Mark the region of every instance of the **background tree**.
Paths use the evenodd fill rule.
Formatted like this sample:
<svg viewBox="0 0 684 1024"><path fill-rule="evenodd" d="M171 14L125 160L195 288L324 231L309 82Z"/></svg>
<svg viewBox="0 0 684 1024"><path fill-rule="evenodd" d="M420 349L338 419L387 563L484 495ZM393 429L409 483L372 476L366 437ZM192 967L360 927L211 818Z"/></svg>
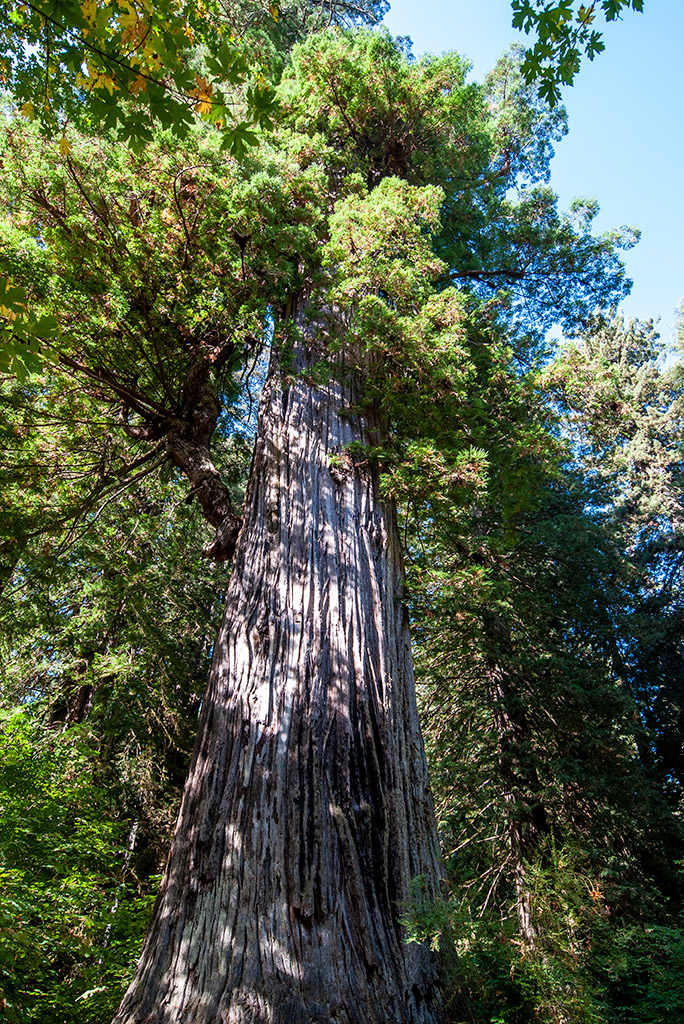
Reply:
<svg viewBox="0 0 684 1024"><path fill-rule="evenodd" d="M635 537L658 527L653 502L674 512L681 446L678 424L678 372L662 372L656 361L658 350L651 326L616 322L594 331L543 372L518 415L508 408L510 422L528 425L532 411L548 442L516 452L517 485L507 474L509 440L500 453L489 441L490 483L461 513L441 502L424 511L431 529L421 530L421 511L409 509L416 536L411 572L424 718L453 905L416 916L416 930L454 943L460 958L454 981L456 1019L651 1021L681 1013L682 995L675 978L679 963L682 881L673 866L682 858L681 818L672 812L673 777L653 771L651 748L674 740L676 713L659 724L654 709L672 705L672 683L647 653L653 649L654 622L640 610L663 590L660 567L650 577ZM665 623L675 680L679 671L674 623ZM573 448L552 446L560 408L562 433L573 438ZM657 491L645 481L660 465L670 485ZM650 447L638 470L622 453ZM643 690L630 681L637 665ZM471 1000L462 1007L464 986Z"/></svg>
<svg viewBox="0 0 684 1024"><path fill-rule="evenodd" d="M681 362L676 362L667 370L662 369L663 349L651 324L615 320L577 346L570 346L565 355L564 387L570 402L583 402L585 415L573 417L572 426L576 444L593 476L608 490L613 510L613 530L629 559L632 573L625 605L625 635L617 638L614 652L615 670L635 697L650 735L642 740L641 755L645 766L677 806L681 796L681 770L678 751L681 744L681 635L680 602L682 507Z"/></svg>

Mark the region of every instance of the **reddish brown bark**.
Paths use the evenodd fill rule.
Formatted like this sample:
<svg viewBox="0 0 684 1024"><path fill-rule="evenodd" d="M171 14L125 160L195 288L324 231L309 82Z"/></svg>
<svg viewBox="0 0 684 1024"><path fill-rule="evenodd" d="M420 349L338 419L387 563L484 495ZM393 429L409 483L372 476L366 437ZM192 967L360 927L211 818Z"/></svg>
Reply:
<svg viewBox="0 0 684 1024"><path fill-rule="evenodd" d="M379 497L377 469L349 458L346 445L378 441L368 417L355 409L360 397L357 376L342 374L328 386L313 386L308 371L321 357L322 327L309 326L285 372L274 355L261 407L257 444L226 607L173 847L136 976L116 1018L116 1024L433 1024L442 1018L434 960L426 948L408 943L399 921L414 877L433 893L439 882L437 838L415 701L400 546L393 509Z"/></svg>

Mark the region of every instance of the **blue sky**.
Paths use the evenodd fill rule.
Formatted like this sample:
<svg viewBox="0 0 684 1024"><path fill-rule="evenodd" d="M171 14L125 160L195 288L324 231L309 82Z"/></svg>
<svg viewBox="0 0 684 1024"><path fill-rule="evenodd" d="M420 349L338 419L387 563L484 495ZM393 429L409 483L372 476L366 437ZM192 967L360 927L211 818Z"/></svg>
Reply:
<svg viewBox="0 0 684 1024"><path fill-rule="evenodd" d="M627 11L622 20L602 28L607 49L591 63L584 61L575 85L563 91L571 132L557 147L550 180L565 207L578 196L596 196L602 210L595 223L599 231L626 224L642 230L641 242L624 256L628 272L635 284L623 307L626 316L659 318L663 339L670 342L676 318L675 309L684 298L684 144L682 129L684 98L684 0L647 0L643 15ZM473 64L472 78L481 79L511 42L525 42L526 37L511 28L510 0L391 0L392 7L384 22L393 34L411 36L416 54L454 49L468 56Z"/></svg>

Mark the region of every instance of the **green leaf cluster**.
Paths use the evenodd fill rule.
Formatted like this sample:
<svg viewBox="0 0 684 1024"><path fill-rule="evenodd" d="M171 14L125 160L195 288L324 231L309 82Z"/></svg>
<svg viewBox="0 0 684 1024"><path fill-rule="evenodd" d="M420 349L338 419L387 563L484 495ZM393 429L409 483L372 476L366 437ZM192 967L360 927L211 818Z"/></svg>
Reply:
<svg viewBox="0 0 684 1024"><path fill-rule="evenodd" d="M593 27L599 12L608 23L620 18L623 10L643 12L644 0L603 0L577 4L574 0L512 0L513 26L528 34L533 33L539 38L526 52L522 68L527 83L535 82L540 95L553 107L559 102L561 85L571 85L579 69L582 55L592 60L606 48L601 33Z"/></svg>
<svg viewBox="0 0 684 1024"><path fill-rule="evenodd" d="M122 875L121 863L130 824L117 818L98 772L96 753L76 730L62 736L41 726L38 708L25 707L1 713L2 755L0 762L0 872L2 895L0 899L0 981L4 1019L17 1022L80 1022L100 1020L111 1014L131 972L151 899Z"/></svg>

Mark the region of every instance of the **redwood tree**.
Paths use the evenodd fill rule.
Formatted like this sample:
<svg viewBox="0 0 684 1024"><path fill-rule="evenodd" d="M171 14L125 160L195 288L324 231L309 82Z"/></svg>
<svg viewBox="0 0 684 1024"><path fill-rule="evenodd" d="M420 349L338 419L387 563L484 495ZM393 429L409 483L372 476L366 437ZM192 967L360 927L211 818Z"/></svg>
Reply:
<svg viewBox="0 0 684 1024"><path fill-rule="evenodd" d="M357 372L318 387L305 380L323 353L328 331L314 320L285 364L275 355L262 403L256 451L223 625L217 643L197 743L166 875L135 980L116 1020L196 1021L432 1021L440 1018L434 967L425 948L406 944L399 918L414 878L433 894L439 878L437 841L415 701L400 546L394 510L380 498L377 465L343 454L348 444L378 441L379 423L354 407L361 399Z"/></svg>
<svg viewBox="0 0 684 1024"><path fill-rule="evenodd" d="M224 621L216 643L197 744L166 874L135 979L116 1019L118 1023L437 1021L443 1015L430 951L407 942L400 920L412 902L435 895L439 884L437 841L415 706L399 537L390 489L419 476L451 499L483 482L487 456L471 442L484 427L462 401L483 360L495 365L505 330L528 362L554 316L570 327L626 288L615 236L592 238L588 207L563 218L543 180L563 116L543 112L509 59L501 64L486 90L465 84L466 62L453 55L410 63L401 46L382 34L327 32L302 44L281 84L282 124L239 165L198 135L201 156L193 161L165 142L138 159L147 169L144 187L131 189L129 158L115 155L110 179L97 175L103 157L75 138L73 153L61 159L43 145L39 164L15 185L17 169L27 164L21 144L4 187L14 194L15 224L39 225L41 245L6 235L13 273L70 328L49 342L61 371L120 412L120 429L136 452L146 446L186 474L218 538L207 553L229 555L240 523L208 450L240 360L260 349L259 322L273 333L272 354ZM531 185L516 202L510 191L522 177ZM30 272L32 260L48 264L43 279Z"/></svg>

